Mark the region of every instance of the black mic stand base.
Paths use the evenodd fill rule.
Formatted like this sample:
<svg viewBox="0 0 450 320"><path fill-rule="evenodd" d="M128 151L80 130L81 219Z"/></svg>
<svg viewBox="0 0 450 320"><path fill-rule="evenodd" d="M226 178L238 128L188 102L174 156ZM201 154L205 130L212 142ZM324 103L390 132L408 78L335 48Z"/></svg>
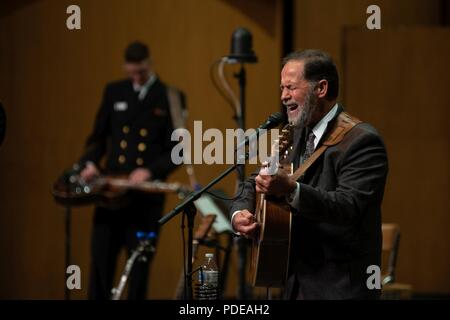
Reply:
<svg viewBox="0 0 450 320"><path fill-rule="evenodd" d="M185 292L185 300L193 300L192 274L193 264L192 266L193 256L193 246L192 248L193 240L193 232L194 224L196 213L196 207L191 201L184 209L184 213L187 217L188 231L188 245L187 268L187 272L185 278L186 289Z"/></svg>

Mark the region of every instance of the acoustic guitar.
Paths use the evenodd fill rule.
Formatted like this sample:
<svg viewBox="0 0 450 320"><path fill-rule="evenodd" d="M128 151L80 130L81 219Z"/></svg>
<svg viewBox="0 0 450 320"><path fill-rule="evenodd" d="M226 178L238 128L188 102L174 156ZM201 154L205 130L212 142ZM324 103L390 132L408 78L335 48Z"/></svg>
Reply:
<svg viewBox="0 0 450 320"><path fill-rule="evenodd" d="M262 194L257 194L256 201L256 205L255 218L260 227L257 236L253 240L252 245L250 269L254 286L271 287L282 287L286 281L289 259L291 223L291 214L289 206L286 201L284 196L279 198ZM292 148L292 128L289 124L282 129L281 134L272 147L272 159L279 159L279 163L269 162L267 166L277 166L277 170L284 170L292 174L292 167L289 161L289 152Z"/></svg>
<svg viewBox="0 0 450 320"><path fill-rule="evenodd" d="M257 197L255 217L260 226L259 234L253 241L252 247L251 268L252 277L254 286L275 287L282 287L286 281L289 263L289 259L292 215L284 196L279 198L259 194ZM335 125L319 148L294 172L292 172L292 165L288 161L293 139L292 128L288 126L284 127L278 141L272 148L272 153L278 152L280 163L269 163L269 165L277 165L279 170L291 170L292 179L297 180L304 175L307 170L325 151L328 147L339 144L347 133L351 131L361 121L345 112L341 112L338 116Z"/></svg>

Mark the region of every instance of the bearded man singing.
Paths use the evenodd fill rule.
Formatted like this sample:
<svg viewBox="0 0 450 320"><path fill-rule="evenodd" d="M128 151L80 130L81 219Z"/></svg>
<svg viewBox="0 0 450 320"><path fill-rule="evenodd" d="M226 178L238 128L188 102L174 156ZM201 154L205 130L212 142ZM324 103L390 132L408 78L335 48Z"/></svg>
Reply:
<svg viewBox="0 0 450 320"><path fill-rule="evenodd" d="M327 148L310 166L303 177L297 180L282 170L273 175L256 173L244 182L242 194L235 200L231 209L233 229L244 237L254 237L259 227L254 218L256 192L285 197L292 213L292 217L289 268L284 294L286 299L379 299L380 290L367 285L369 266L381 266L381 206L388 170L387 153L382 139L374 127L362 121L348 131L340 142ZM288 119L294 127L293 154L291 159L295 170L319 148L329 136L344 108L337 102L339 87L339 79L336 66L328 54L317 50L306 50L291 53L284 59L281 74L281 100L286 109Z"/></svg>

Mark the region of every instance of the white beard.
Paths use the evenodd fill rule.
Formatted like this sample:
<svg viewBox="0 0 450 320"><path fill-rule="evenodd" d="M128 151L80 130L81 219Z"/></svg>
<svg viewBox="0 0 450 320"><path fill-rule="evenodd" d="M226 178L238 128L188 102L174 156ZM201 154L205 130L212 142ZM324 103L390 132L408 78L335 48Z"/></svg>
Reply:
<svg viewBox="0 0 450 320"><path fill-rule="evenodd" d="M304 105L300 108L300 105L297 107L301 109L301 110L297 115L293 117L288 117L288 122L296 128L302 128L309 124L314 113L318 106L316 97L314 95L314 89L312 86L311 89L306 93Z"/></svg>

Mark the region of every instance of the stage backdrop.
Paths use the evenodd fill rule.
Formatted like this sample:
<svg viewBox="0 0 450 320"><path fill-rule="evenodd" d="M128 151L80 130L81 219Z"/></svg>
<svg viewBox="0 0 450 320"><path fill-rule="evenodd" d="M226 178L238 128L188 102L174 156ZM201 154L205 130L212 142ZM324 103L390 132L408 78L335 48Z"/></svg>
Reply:
<svg viewBox="0 0 450 320"><path fill-rule="evenodd" d="M254 49L260 59L258 64L248 66L248 97L247 123L249 127L258 125L272 112L279 110L279 73L282 43L281 1L269 0L234 1L230 0L197 0L193 1L171 0L158 1L136 0L80 0L75 3L81 7L82 30L70 31L66 28L66 8L75 2L63 0L11 1L0 3L0 98L6 107L9 122L5 143L0 149L0 257L0 298L63 298L65 279L64 254L64 211L54 203L50 191L56 178L80 156L85 140L91 129L104 85L108 82L122 77L122 53L128 43L138 39L150 45L156 70L162 80L183 90L187 94L190 121L203 120L203 128L235 128L232 110L214 88L209 77L210 66L217 59L229 53L231 33L239 26L247 27L254 35ZM162 229L158 252L151 270L150 298L169 298L173 296L182 264L181 253L180 219L176 218ZM79 265L82 271L82 290L72 292L74 298L85 298L87 293L92 207L73 210L73 263ZM195 166L199 182L204 184L223 170L225 165ZM234 296L236 291L236 264L234 258L230 267L227 296ZM231 176L219 185L230 194L234 191L235 176ZM184 168L179 168L170 181L189 182ZM174 196L169 196L165 211L174 207L179 200ZM236 82L229 71L230 81Z"/></svg>
<svg viewBox="0 0 450 320"><path fill-rule="evenodd" d="M448 59L450 31L436 27L449 25L450 19L449 0L381 0L377 1L365 0L294 0L294 30L293 40L295 48L317 48L328 51L336 60L341 78L341 100L350 112L364 120L374 124L385 138L390 160L390 170L383 208L383 221L399 223L402 234L398 259L397 281L412 284L414 292L423 293L450 293L450 235L448 231L450 206L447 200L450 191L448 170L450 137L448 130L449 116L448 106L450 102L445 85L449 82L450 64ZM381 8L381 30L370 31L366 27L366 8L373 3Z"/></svg>
<svg viewBox="0 0 450 320"><path fill-rule="evenodd" d="M351 113L376 126L384 137L388 152L390 170L383 208L383 221L400 224L401 234L397 273L399 282L411 284L416 292L450 293L450 234L448 230L450 223L448 196L450 188L450 131L449 126L450 120L448 86L450 79L449 59L450 53L450 28L436 28L387 29L377 33L368 33L363 30L352 29L345 32L345 103Z"/></svg>

